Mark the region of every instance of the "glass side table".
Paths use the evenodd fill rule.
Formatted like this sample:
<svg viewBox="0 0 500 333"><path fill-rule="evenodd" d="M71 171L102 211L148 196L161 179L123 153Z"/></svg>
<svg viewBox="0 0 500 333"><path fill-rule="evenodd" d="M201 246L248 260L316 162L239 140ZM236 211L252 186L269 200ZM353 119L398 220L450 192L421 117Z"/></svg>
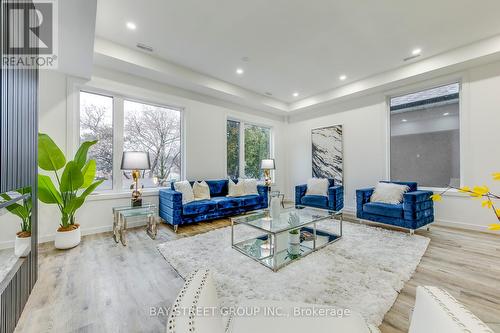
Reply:
<svg viewBox="0 0 500 333"><path fill-rule="evenodd" d="M113 207L113 237L116 243L121 241L122 245L126 246L126 238L127 220L130 218L143 217L147 217L147 226L146 230L148 235L153 239L155 239L157 234L157 223L158 221L156 212L157 208L155 204L145 203L141 206L134 207L128 206Z"/></svg>

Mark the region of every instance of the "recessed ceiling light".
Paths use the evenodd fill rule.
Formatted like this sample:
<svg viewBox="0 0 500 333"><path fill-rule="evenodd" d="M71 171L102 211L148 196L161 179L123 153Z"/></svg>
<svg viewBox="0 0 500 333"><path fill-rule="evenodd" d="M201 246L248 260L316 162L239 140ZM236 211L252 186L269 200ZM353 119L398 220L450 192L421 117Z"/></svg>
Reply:
<svg viewBox="0 0 500 333"><path fill-rule="evenodd" d="M293 95L294 97L298 97L299 95L299 93L298 92L294 92Z"/></svg>
<svg viewBox="0 0 500 333"><path fill-rule="evenodd" d="M244 72L245 71L241 68L237 68L236 71L236 72L238 75L242 75Z"/></svg>
<svg viewBox="0 0 500 333"><path fill-rule="evenodd" d="M412 55L417 56L415 55L420 55L422 51L420 48L417 48L412 51Z"/></svg>
<svg viewBox="0 0 500 333"><path fill-rule="evenodd" d="M343 81L347 79L347 76L345 75L341 75L340 77L339 75L339 80Z"/></svg>
<svg viewBox="0 0 500 333"><path fill-rule="evenodd" d="M407 119L402 119L402 122L407 122Z"/></svg>
<svg viewBox="0 0 500 333"><path fill-rule="evenodd" d="M136 30L136 28L137 28L135 23L131 22L127 22L126 25L126 27L130 30Z"/></svg>
<svg viewBox="0 0 500 333"><path fill-rule="evenodd" d="M444 115L442 116L447 116L451 113L447 112L442 114Z"/></svg>

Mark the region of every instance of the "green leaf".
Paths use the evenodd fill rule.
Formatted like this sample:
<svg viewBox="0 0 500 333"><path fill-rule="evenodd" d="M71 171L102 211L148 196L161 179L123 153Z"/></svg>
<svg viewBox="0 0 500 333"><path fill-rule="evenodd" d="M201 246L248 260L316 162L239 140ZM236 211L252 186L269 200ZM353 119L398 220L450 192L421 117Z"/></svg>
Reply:
<svg viewBox="0 0 500 333"><path fill-rule="evenodd" d="M82 171L84 179L84 182L81 188L86 188L91 185L95 178L96 170L96 164L95 160L89 160L85 166L84 167Z"/></svg>
<svg viewBox="0 0 500 333"><path fill-rule="evenodd" d="M45 203L50 204L57 204L62 205L62 199L60 194L55 187L50 177L49 176L38 174L38 196L39 200Z"/></svg>
<svg viewBox="0 0 500 333"><path fill-rule="evenodd" d="M78 190L82 186L84 182L84 178L82 173L79 167L74 161L67 162L67 164L63 172L61 179L60 189L61 193L68 192L74 192Z"/></svg>
<svg viewBox="0 0 500 333"><path fill-rule="evenodd" d="M38 139L38 164L41 169L48 171L56 171L64 167L66 163L66 159L63 153L55 143L48 135L39 132Z"/></svg>
<svg viewBox="0 0 500 333"><path fill-rule="evenodd" d="M87 196L91 194L104 180L99 180L92 184L88 187L86 189L79 197L76 197L72 199L72 204L75 206L72 206L73 212L80 208L83 204L85 201Z"/></svg>
<svg viewBox="0 0 500 333"><path fill-rule="evenodd" d="M94 145L99 141L96 140L94 141L86 141L81 144L75 156L74 160L78 167L81 169L83 168L87 161L87 154L90 147Z"/></svg>

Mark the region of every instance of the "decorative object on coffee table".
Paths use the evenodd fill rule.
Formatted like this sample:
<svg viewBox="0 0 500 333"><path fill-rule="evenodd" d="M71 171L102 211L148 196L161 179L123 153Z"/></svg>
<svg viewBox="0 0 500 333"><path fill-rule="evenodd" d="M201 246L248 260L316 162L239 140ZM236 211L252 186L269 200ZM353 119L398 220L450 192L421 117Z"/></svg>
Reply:
<svg viewBox="0 0 500 333"><path fill-rule="evenodd" d="M271 192L270 197L270 206L269 204L270 210L270 214L272 219L276 219L280 217L281 209L281 204L279 195L276 194L276 192Z"/></svg>
<svg viewBox="0 0 500 333"><path fill-rule="evenodd" d="M124 170L131 170L133 179L135 186L135 190L133 184L130 189L133 189L131 203L133 207L142 206L142 189L139 189L139 185L140 171L149 170L150 168L150 160L149 153L145 152L133 151L125 151L122 156L121 169Z"/></svg>

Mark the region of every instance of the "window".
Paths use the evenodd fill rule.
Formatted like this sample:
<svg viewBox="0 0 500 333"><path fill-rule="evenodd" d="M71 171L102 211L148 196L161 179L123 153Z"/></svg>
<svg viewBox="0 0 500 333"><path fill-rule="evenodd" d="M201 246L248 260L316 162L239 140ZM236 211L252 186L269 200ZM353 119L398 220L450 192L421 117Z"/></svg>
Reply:
<svg viewBox="0 0 500 333"><path fill-rule="evenodd" d="M149 152L151 165L151 170L144 172L144 176L142 180L143 187L155 187L159 184L164 185L169 181L175 179L180 179L181 173L181 122L180 111L152 105L125 100L124 103L124 151L145 151ZM123 172L123 187L128 189L133 181L130 172Z"/></svg>
<svg viewBox="0 0 500 333"><path fill-rule="evenodd" d="M391 98L390 103L390 128L391 132L390 151L390 173L392 181L417 181L419 186L432 187L460 186L460 117L459 102L460 86L458 82L448 85L402 96Z"/></svg>
<svg viewBox="0 0 500 333"><path fill-rule="evenodd" d="M240 173L240 123L236 121L228 120L227 123L227 173L228 177L233 178L238 178Z"/></svg>
<svg viewBox="0 0 500 333"><path fill-rule="evenodd" d="M260 168L261 159L266 159L271 157L271 128L251 124L247 124L236 120L227 120L227 176L233 178L243 177L261 179L263 178L263 172Z"/></svg>
<svg viewBox="0 0 500 333"><path fill-rule="evenodd" d="M80 94L80 143L85 141L98 140L98 143L91 148L88 153L88 158L96 160L96 180L104 179L105 180L98 188L104 190L112 189L113 163L113 98L111 97L82 91Z"/></svg>
<svg viewBox="0 0 500 333"><path fill-rule="evenodd" d="M112 161L121 161L123 151L141 151L148 152L150 156L151 170L143 171L140 183L146 188L152 188L160 186L168 186L169 181L181 179L181 109L139 102L117 96L80 91L80 142L91 140L98 140L97 144L90 148L88 157L96 160L97 168L96 179L106 179L97 190L120 190L129 189L133 181L130 171L120 170L120 164ZM119 177L113 177L113 173Z"/></svg>

